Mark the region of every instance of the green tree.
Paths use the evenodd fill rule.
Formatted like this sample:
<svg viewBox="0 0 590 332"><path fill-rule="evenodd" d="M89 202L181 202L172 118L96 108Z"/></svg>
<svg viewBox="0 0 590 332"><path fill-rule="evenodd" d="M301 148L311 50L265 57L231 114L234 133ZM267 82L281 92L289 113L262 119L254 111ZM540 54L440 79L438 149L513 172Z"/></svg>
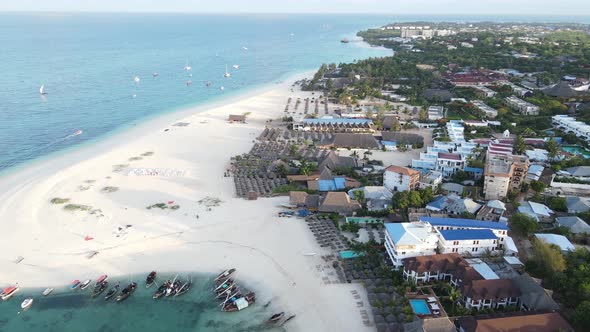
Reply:
<svg viewBox="0 0 590 332"><path fill-rule="evenodd" d="M583 301L576 307L572 315L572 320L575 325L581 328L581 330L590 331L590 301Z"/></svg>
<svg viewBox="0 0 590 332"><path fill-rule="evenodd" d="M546 186L543 182L535 180L532 180L530 184L531 189L538 193L542 192L545 190Z"/></svg>
<svg viewBox="0 0 590 332"><path fill-rule="evenodd" d="M561 254L561 249L555 246L535 238L531 241L532 245L533 260L537 265L540 272L545 276L551 276L557 273L562 272L566 269L566 261L562 253Z"/></svg>
<svg viewBox="0 0 590 332"><path fill-rule="evenodd" d="M526 214L520 213L515 213L510 220L514 230L515 230L522 235L528 237L538 229L538 224L536 220Z"/></svg>
<svg viewBox="0 0 590 332"><path fill-rule="evenodd" d="M408 208L410 205L409 196L407 191L403 191L405 192L396 192L393 196L393 204L396 208L404 210Z"/></svg>
<svg viewBox="0 0 590 332"><path fill-rule="evenodd" d="M353 192L354 198L355 200L362 204L364 203L365 199L365 195L363 190L356 190Z"/></svg>
<svg viewBox="0 0 590 332"><path fill-rule="evenodd" d="M434 195L432 187L428 187L422 190L421 191L423 203L425 203L425 204L430 202L434 199Z"/></svg>
<svg viewBox="0 0 590 332"><path fill-rule="evenodd" d="M567 202L565 197L551 197L548 204L551 209L555 211L563 212L567 212Z"/></svg>
<svg viewBox="0 0 590 332"><path fill-rule="evenodd" d="M559 151L559 148L557 143L552 136L549 141L546 144L546 148L548 152L548 156L550 159L554 159L557 155Z"/></svg>
<svg viewBox="0 0 590 332"><path fill-rule="evenodd" d="M410 207L418 208L423 207L424 203L424 202L421 196L420 192L412 190L413 191L409 191L408 198Z"/></svg>
<svg viewBox="0 0 590 332"><path fill-rule="evenodd" d="M455 314L456 304L458 301L462 296L462 294L454 287L450 284L447 284L446 288L449 295L449 299L452 303L452 311L453 315Z"/></svg>
<svg viewBox="0 0 590 332"><path fill-rule="evenodd" d="M520 135L518 135L515 140L514 145L514 153L519 155L524 153L526 149L526 146L524 138Z"/></svg>

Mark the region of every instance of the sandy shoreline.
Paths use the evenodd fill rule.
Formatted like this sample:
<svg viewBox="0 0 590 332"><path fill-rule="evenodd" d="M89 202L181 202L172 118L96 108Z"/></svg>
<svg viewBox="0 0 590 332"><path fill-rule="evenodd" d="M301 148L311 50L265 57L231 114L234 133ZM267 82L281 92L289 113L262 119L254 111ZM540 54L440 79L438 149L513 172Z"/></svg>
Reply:
<svg viewBox="0 0 590 332"><path fill-rule="evenodd" d="M266 87L252 96L236 96L233 102L213 106L208 105L177 113L169 114L90 147L60 157L42 161L0 178L0 214L6 236L0 244L0 259L5 263L0 275L0 286L18 281L24 288L66 284L75 279L93 278L105 272L112 276L142 273L152 270L215 273L228 267L237 267L240 278L255 290L261 303L272 299L273 304L298 317L289 325L289 330L308 331L370 331L374 329L364 325L351 292L355 290L364 295L361 285L327 284L328 271L320 255L328 253L317 245L310 231L302 220L277 218L278 205L287 201L285 197L248 201L234 197L233 179L223 175L231 157L248 151L268 120L281 117L288 97L307 97L309 93L289 90L293 81L306 75L301 74L280 84ZM173 176L140 176L118 171L116 165L126 165L124 169L160 169ZM63 204L50 204L52 198L68 198L68 203L89 206L90 211L66 211ZM247 124L230 124L226 121L228 114L241 114L251 112ZM180 206L177 210L146 207L157 203ZM211 206L199 201L208 197L222 201ZM12 263L19 255L25 259L18 264ZM90 260L86 255L95 251L99 253ZM187 126L172 126L178 122L187 122ZM314 251L317 256L303 256Z"/></svg>

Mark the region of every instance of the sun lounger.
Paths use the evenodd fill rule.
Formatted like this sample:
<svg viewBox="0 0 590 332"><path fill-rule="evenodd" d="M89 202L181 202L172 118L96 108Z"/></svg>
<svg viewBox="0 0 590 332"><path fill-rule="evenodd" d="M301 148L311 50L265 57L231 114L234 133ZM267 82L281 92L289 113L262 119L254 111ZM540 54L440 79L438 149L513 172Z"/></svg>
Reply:
<svg viewBox="0 0 590 332"><path fill-rule="evenodd" d="M430 304L430 308L434 311L440 310L440 306L439 308L438 304L432 303Z"/></svg>
<svg viewBox="0 0 590 332"><path fill-rule="evenodd" d="M432 303L437 302L437 299L434 297L428 297L427 299L429 303Z"/></svg>

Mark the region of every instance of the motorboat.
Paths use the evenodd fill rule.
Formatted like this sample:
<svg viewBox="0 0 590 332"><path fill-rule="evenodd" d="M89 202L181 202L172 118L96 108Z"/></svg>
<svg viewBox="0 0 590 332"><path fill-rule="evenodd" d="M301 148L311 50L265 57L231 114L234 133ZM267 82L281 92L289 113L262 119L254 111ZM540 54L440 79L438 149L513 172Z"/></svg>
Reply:
<svg viewBox="0 0 590 332"><path fill-rule="evenodd" d="M116 298L116 302L121 302L128 298L135 290L137 287L137 283L133 282L131 282L128 286L124 288L121 292Z"/></svg>
<svg viewBox="0 0 590 332"><path fill-rule="evenodd" d="M109 290L106 294L104 298L106 300L108 300L116 294L118 293L120 286L120 285L118 282L116 285Z"/></svg>
<svg viewBox="0 0 590 332"><path fill-rule="evenodd" d="M10 286L4 289L0 294L0 298L4 301L8 300L9 299L15 294L19 291L19 287L17 283L16 285Z"/></svg>
<svg viewBox="0 0 590 332"><path fill-rule="evenodd" d="M146 279L146 288L150 288L155 282L156 276L156 271L151 271L153 272L150 272Z"/></svg>
<svg viewBox="0 0 590 332"><path fill-rule="evenodd" d="M236 272L236 270L235 268L231 268L224 271L215 277L214 281L219 281L227 279L234 273Z"/></svg>
<svg viewBox="0 0 590 332"><path fill-rule="evenodd" d="M156 291L153 296L153 299L157 299L165 295L166 292L172 281L168 280L161 285L160 285Z"/></svg>
<svg viewBox="0 0 590 332"><path fill-rule="evenodd" d="M80 280L74 280L69 288L73 290L78 288L81 284Z"/></svg>
<svg viewBox="0 0 590 332"><path fill-rule="evenodd" d="M239 65L235 64L232 66L234 69L239 69Z"/></svg>
<svg viewBox="0 0 590 332"><path fill-rule="evenodd" d="M108 279L108 275L104 274L105 275L101 275L96 281L95 285L98 285L102 283L102 282L107 280Z"/></svg>
<svg viewBox="0 0 590 332"><path fill-rule="evenodd" d="M86 280L80 284L80 288L81 290L85 290L90 284L92 280L90 279L88 279Z"/></svg>
<svg viewBox="0 0 590 332"><path fill-rule="evenodd" d="M43 292L42 294L43 296L47 296L51 293L53 292L54 288L46 288Z"/></svg>
<svg viewBox="0 0 590 332"><path fill-rule="evenodd" d="M108 286L108 280L107 282L106 280L96 285L93 290L91 294L91 297L95 297L101 294Z"/></svg>
<svg viewBox="0 0 590 332"><path fill-rule="evenodd" d="M137 75L136 77L135 75L134 80L135 83L139 83L140 81L140 79Z"/></svg>
<svg viewBox="0 0 590 332"><path fill-rule="evenodd" d="M33 303L33 298L26 298L21 304L21 309L25 310L31 307Z"/></svg>

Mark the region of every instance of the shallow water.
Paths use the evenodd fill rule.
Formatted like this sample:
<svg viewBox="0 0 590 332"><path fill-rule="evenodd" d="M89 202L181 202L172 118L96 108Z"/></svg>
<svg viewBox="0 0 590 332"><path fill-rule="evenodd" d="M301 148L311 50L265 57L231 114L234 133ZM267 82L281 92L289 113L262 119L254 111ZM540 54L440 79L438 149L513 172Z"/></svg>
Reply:
<svg viewBox="0 0 590 332"><path fill-rule="evenodd" d="M0 303L0 331L20 332L25 331L68 332L95 331L100 332L123 331L204 331L208 332L235 331L284 331L284 328L271 326L264 323L273 313L272 303L268 308L263 307L266 303L263 299L240 312L230 313L221 312L218 306L219 301L214 299L211 291L213 276L194 274L193 279L193 288L186 294L173 298L152 299L156 286L146 289L144 285L145 275L119 280L109 279L109 287L120 281L122 288L132 280L138 282L138 289L126 300L118 304L111 299L106 302L103 297L106 292L96 298L90 298L90 287L83 291L79 290L73 291L66 287L58 289L45 298L41 294L44 289L21 289L17 295L8 301ZM28 310L21 312L20 303L27 297L34 297L34 303ZM175 276L171 274L158 276L158 282ZM182 281L188 276L178 276Z"/></svg>

